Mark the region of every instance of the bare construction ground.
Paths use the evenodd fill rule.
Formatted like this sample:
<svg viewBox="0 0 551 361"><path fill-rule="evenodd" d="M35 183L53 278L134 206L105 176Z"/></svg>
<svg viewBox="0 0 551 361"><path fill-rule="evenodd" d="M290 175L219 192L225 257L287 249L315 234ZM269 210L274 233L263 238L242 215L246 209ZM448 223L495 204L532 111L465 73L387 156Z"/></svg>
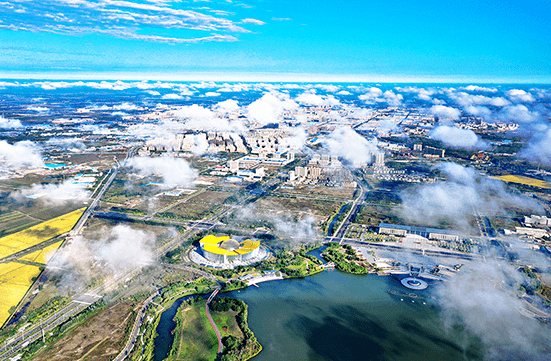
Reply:
<svg viewBox="0 0 551 361"><path fill-rule="evenodd" d="M126 302L128 303L118 303L108 308L97 313L74 330L43 351L34 359L39 361L62 360L110 360L114 358L124 346L126 339L126 334L125 330L130 326L134 320L132 310L137 304Z"/></svg>

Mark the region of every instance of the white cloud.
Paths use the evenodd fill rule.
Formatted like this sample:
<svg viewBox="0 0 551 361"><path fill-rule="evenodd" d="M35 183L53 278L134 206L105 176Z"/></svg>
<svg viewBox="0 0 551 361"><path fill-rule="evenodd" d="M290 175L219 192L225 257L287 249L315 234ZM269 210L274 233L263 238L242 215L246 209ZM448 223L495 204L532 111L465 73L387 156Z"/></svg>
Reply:
<svg viewBox="0 0 551 361"><path fill-rule="evenodd" d="M229 33L246 33L251 32L237 23L225 17L226 11L219 17L206 14L197 10L193 11L180 9L171 2L151 4L136 3L129 1L108 1L76 0L66 1L45 0L38 2L20 2L16 8L9 2L0 2L0 12L6 14L0 24L0 28L15 31L44 32L80 36L84 34L98 34L120 38L169 43L194 43L204 41L237 41L236 37ZM167 29L187 30L175 32L176 36L167 36ZM245 19L247 24L260 24L260 20L250 19ZM44 89L52 89L46 83ZM18 12L24 12L26 16L21 16Z"/></svg>
<svg viewBox="0 0 551 361"><path fill-rule="evenodd" d="M465 112L471 115L476 116L481 116L487 118L489 118L492 114L492 112L487 107L483 106L477 106L469 105L471 106L467 106L464 108Z"/></svg>
<svg viewBox="0 0 551 361"><path fill-rule="evenodd" d="M9 119L4 117L0 115L0 129L15 129L22 128L23 126L19 119Z"/></svg>
<svg viewBox="0 0 551 361"><path fill-rule="evenodd" d="M462 89L468 91L485 92L489 92L494 93L498 91L496 88L492 88L484 87L473 85L469 85L469 86L461 88Z"/></svg>
<svg viewBox="0 0 551 361"><path fill-rule="evenodd" d="M352 95L352 93L348 91L344 90L338 92L335 94L340 95L344 95L349 96L347 95Z"/></svg>
<svg viewBox="0 0 551 361"><path fill-rule="evenodd" d="M340 87L335 85L329 84L319 84L315 85L316 88L324 90L327 92L331 92L333 93L337 92L340 88Z"/></svg>
<svg viewBox="0 0 551 361"><path fill-rule="evenodd" d="M289 128L288 131L292 134L290 137L284 138L282 140L282 144L285 146L289 145L293 148L301 150L304 146L308 136L306 131L305 129L301 127L296 127L298 128Z"/></svg>
<svg viewBox="0 0 551 361"><path fill-rule="evenodd" d="M27 110L34 111L42 115L46 114L50 112L50 109L46 107L34 106L31 106L27 107Z"/></svg>
<svg viewBox="0 0 551 361"><path fill-rule="evenodd" d="M3 163L13 169L20 169L28 167L40 167L44 165L39 147L31 141L23 141L15 143L13 145L4 140L0 141L0 163Z"/></svg>
<svg viewBox="0 0 551 361"><path fill-rule="evenodd" d="M318 95L314 92L305 92L299 95L295 100L300 103L308 105L319 106L332 106L337 105L341 102L332 95L326 96L322 96Z"/></svg>
<svg viewBox="0 0 551 361"><path fill-rule="evenodd" d="M516 265L502 260L491 253L485 255L485 261L477 260L466 263L456 275L436 289L443 322L450 330L454 327L459 327L466 330L475 336L477 345L482 342L486 360L509 360L538 361L548 358L551 339L547 325L539 320L526 316L528 302L519 296L520 286L531 282L518 269L518 265L533 264L538 262L536 255L517 255L520 259L515 259ZM514 250L519 242L511 239L511 245ZM468 349L472 346L468 342L462 348Z"/></svg>
<svg viewBox="0 0 551 361"><path fill-rule="evenodd" d="M525 102L532 102L536 101L532 94L523 90L519 89L512 89L508 91L507 91L506 95L512 100L514 101Z"/></svg>
<svg viewBox="0 0 551 361"><path fill-rule="evenodd" d="M288 96L280 93L266 93L259 99L251 103L247 108L248 115L250 120L263 124L276 123L279 121L279 117L287 110L293 110L298 108L298 105L293 101L288 98Z"/></svg>
<svg viewBox="0 0 551 361"><path fill-rule="evenodd" d="M531 111L524 105L518 103L517 105L506 107L500 116L506 120L509 120L517 122L528 123L538 121L540 116L539 113Z"/></svg>
<svg viewBox="0 0 551 361"><path fill-rule="evenodd" d="M392 90L388 90L383 93L384 98L389 105L394 106L398 106L400 105L402 100L403 100L403 96L400 94L395 94Z"/></svg>
<svg viewBox="0 0 551 361"><path fill-rule="evenodd" d="M463 92L456 93L452 92L447 95L458 104L464 107L474 105L490 105L498 107L508 106L510 103L508 100L502 97L487 97L483 95L474 95Z"/></svg>
<svg viewBox="0 0 551 361"><path fill-rule="evenodd" d="M436 94L437 92L433 89L428 89L409 86L404 88L400 87L396 87L395 89L400 92L412 93L416 93L419 99L422 100L427 101L431 101L432 99L432 95Z"/></svg>
<svg viewBox="0 0 551 361"><path fill-rule="evenodd" d="M206 97L216 97L221 95L221 93L217 92L207 92L203 95Z"/></svg>
<svg viewBox="0 0 551 361"><path fill-rule="evenodd" d="M183 96L179 94L174 93L170 93L162 96L162 99L167 99L172 100L183 99Z"/></svg>
<svg viewBox="0 0 551 361"><path fill-rule="evenodd" d="M526 148L521 151L520 155L525 158L532 162L538 163L547 166L551 166L551 126L547 126L546 130L534 133L532 137L528 142Z"/></svg>
<svg viewBox="0 0 551 361"><path fill-rule="evenodd" d="M396 106L400 105L404 97L400 94L395 94L392 90L388 90L384 92L380 89L376 87L371 87L368 92L360 95L359 99L364 101L369 104L385 102L392 106Z"/></svg>
<svg viewBox="0 0 551 361"><path fill-rule="evenodd" d="M23 188L19 190L14 194L10 195L11 197L19 199L23 197L32 196L32 198L39 199L45 203L57 205L72 201L86 201L90 197L91 191L76 183L71 178L61 183L57 184L52 183L48 184L34 184L28 188Z"/></svg>
<svg viewBox="0 0 551 361"><path fill-rule="evenodd" d="M248 24L261 25L265 25L266 23L260 20L248 18L241 20L241 23Z"/></svg>
<svg viewBox="0 0 551 361"><path fill-rule="evenodd" d="M371 87L368 92L360 95L359 98L361 100L369 102L372 102L383 94L382 90L376 87Z"/></svg>
<svg viewBox="0 0 551 361"><path fill-rule="evenodd" d="M107 275L109 271L118 273L126 271L130 268L139 267L153 263L154 259L153 247L157 236L153 233L133 228L127 225L118 225L114 227L103 227L94 233L76 237L61 250L49 266L53 266L52 273L57 269L63 269L59 286L74 289L79 289L89 282L91 277L90 270L94 268L103 275Z"/></svg>
<svg viewBox="0 0 551 361"><path fill-rule="evenodd" d="M435 105L430 108L430 112L434 115L439 117L440 118L447 118L455 120L459 119L461 113L458 109L451 107L440 105Z"/></svg>
<svg viewBox="0 0 551 361"><path fill-rule="evenodd" d="M218 103L212 108L218 111L224 113L232 113L238 111L240 108L238 101L232 99L228 99L226 100Z"/></svg>
<svg viewBox="0 0 551 361"><path fill-rule="evenodd" d="M49 139L43 144L54 148L73 149L77 149L81 150L86 149L86 145L79 139L75 138L64 138L54 137Z"/></svg>
<svg viewBox="0 0 551 361"><path fill-rule="evenodd" d="M189 106L184 106L170 112L171 115L179 119L185 120L183 127L194 130L209 130L237 132L241 132L245 130L243 123L239 120L231 121L224 118L218 118L214 112L209 109L203 107L196 104Z"/></svg>
<svg viewBox="0 0 551 361"><path fill-rule="evenodd" d="M377 143L376 139L369 141L365 138L349 127L341 127L332 132L329 137L325 139L324 143L328 148L331 155L335 155L344 158L356 166L362 164L371 162L371 155L378 152Z"/></svg>
<svg viewBox="0 0 551 361"><path fill-rule="evenodd" d="M196 104L189 106L185 106L181 107L176 110L170 112L174 117L182 119L205 119L214 118L214 113L209 109L203 107Z"/></svg>
<svg viewBox="0 0 551 361"><path fill-rule="evenodd" d="M481 140L479 136L473 131L469 129L462 129L451 126L443 125L435 128L431 133L431 138L438 140L449 146L456 148L469 149L483 149L487 147L487 144Z"/></svg>
<svg viewBox="0 0 551 361"><path fill-rule="evenodd" d="M143 109L144 108L139 107L136 105L132 103L127 102L123 102L122 104L116 105L113 106L113 109L118 110L131 111Z"/></svg>
<svg viewBox="0 0 551 361"><path fill-rule="evenodd" d="M165 184L169 185L186 186L190 186L192 182L196 179L197 174L185 159L181 158L176 158L168 156L163 156L161 157L138 157L132 158L127 162L128 166L134 169L143 175L148 176L154 175L162 177Z"/></svg>
<svg viewBox="0 0 551 361"><path fill-rule="evenodd" d="M466 231L473 231L470 222L472 218L473 207L475 207L482 213L490 216L499 213L503 214L504 208L509 207L519 208L526 212L538 212L532 214L539 214L544 210L537 201L522 195L510 193L506 190L503 182L482 176L476 170L450 162L438 164L438 167L448 180L440 182L411 187L401 192L402 204L397 210L405 219L418 225L437 226L444 222L456 228Z"/></svg>

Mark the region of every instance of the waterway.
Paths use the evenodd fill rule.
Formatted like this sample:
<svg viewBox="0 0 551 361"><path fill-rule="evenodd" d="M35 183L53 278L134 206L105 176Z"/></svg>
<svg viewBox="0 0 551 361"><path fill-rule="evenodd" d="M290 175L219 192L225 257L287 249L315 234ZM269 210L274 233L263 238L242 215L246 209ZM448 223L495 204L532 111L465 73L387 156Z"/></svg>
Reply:
<svg viewBox="0 0 551 361"><path fill-rule="evenodd" d="M176 326L176 322L173 320L179 307L183 301L196 296L185 296L176 300L167 310L162 313L157 330L158 334L154 341L155 348L154 349L154 361L162 361L167 357L173 342L173 336L172 332Z"/></svg>
<svg viewBox="0 0 551 361"><path fill-rule="evenodd" d="M253 361L298 360L450 360L476 360L483 359L480 348L465 349L464 345L476 345L477 341L463 331L455 329L446 329L441 322L429 289L421 291L412 291L402 286L398 280L388 276L366 275L360 276L345 274L335 270L323 272L303 279L294 279L266 282L243 290L226 293L220 296L240 298L249 305L249 326L263 347L262 352ZM155 340L155 360L162 360L168 352L172 342L173 318L180 300L163 315L157 330L160 336Z"/></svg>
<svg viewBox="0 0 551 361"><path fill-rule="evenodd" d="M339 210L339 211L331 221L328 227L327 235L330 236L334 235L333 234L333 229L335 224L339 218L342 213L347 209L348 205L349 204L344 204Z"/></svg>

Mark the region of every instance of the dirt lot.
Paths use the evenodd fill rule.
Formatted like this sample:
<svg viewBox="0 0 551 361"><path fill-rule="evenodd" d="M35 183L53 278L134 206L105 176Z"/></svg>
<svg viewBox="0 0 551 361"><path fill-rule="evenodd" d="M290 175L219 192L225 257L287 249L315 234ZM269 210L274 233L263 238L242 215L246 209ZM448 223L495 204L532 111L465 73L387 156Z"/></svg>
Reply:
<svg viewBox="0 0 551 361"><path fill-rule="evenodd" d="M125 328L134 321L131 312L134 305L127 303L119 303L104 310L96 314L69 334L41 353L35 360L43 361L58 360L110 360L116 356L122 348L125 342Z"/></svg>
<svg viewBox="0 0 551 361"><path fill-rule="evenodd" d="M393 207L381 206L363 205L361 209L354 222L355 223L377 226L381 223L402 224L406 224L405 220L401 219L394 214Z"/></svg>
<svg viewBox="0 0 551 361"><path fill-rule="evenodd" d="M273 197L265 197L257 202L256 205L267 211L277 213L280 211L287 214L291 214L299 218L303 218L311 215L321 220L323 220L332 214L342 205L340 202L336 202L321 200L315 200L295 198Z"/></svg>
<svg viewBox="0 0 551 361"><path fill-rule="evenodd" d="M332 198L338 200L342 200L346 201L352 199L356 189L354 188L335 187L315 186L298 186L293 189L281 188L277 188L277 193L282 194L294 196L299 196L301 195L319 198Z"/></svg>

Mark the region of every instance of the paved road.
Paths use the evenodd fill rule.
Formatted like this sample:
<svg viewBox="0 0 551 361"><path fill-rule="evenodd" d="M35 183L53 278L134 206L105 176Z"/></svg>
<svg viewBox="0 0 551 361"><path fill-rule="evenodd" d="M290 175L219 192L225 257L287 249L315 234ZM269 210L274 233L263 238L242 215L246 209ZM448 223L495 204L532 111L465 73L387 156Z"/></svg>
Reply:
<svg viewBox="0 0 551 361"><path fill-rule="evenodd" d="M222 351L223 346L222 343L222 339L219 331L216 325L212 319L208 305L217 294L220 291L221 287L218 287L218 288L214 290L214 292L210 295L208 299L205 307L207 316L211 324L214 329L217 336L219 345L218 350L218 355L220 355Z"/></svg>
<svg viewBox="0 0 551 361"><path fill-rule="evenodd" d="M347 229L350 224L352 219L356 214L361 206L364 200L367 195L368 191L367 187L364 185L363 181L355 177L356 180L360 188L360 192L356 200L352 203L352 207L331 238L340 238L344 237Z"/></svg>
<svg viewBox="0 0 551 361"><path fill-rule="evenodd" d="M139 335L139 331L144 319L147 309L153 300L155 298L160 295L160 291L156 291L146 300L137 315L133 325L132 332L124 348L114 360L115 361L121 361L125 359L130 353L133 349L137 341Z"/></svg>

